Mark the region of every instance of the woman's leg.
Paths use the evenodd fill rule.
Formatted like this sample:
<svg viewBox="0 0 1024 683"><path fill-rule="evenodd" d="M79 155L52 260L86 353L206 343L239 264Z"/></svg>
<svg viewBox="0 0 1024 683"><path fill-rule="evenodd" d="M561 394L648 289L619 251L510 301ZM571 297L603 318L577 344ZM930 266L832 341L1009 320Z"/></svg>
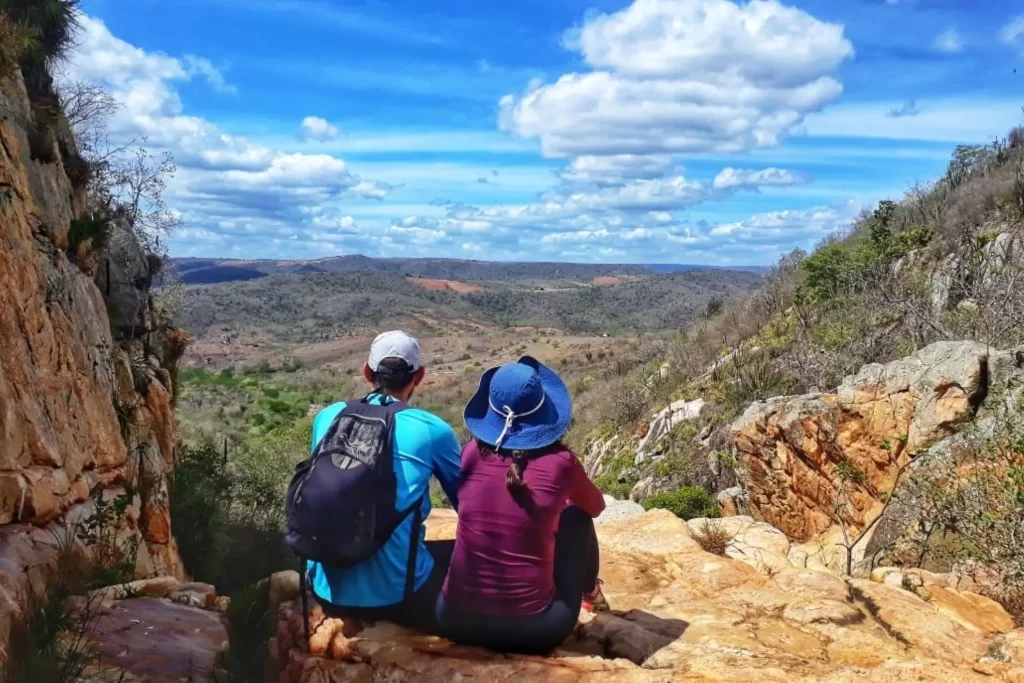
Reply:
<svg viewBox="0 0 1024 683"><path fill-rule="evenodd" d="M556 536L555 559L555 579L556 595L575 615L579 611L584 593L593 591L597 583L599 567L599 548L592 518L577 507L571 506L562 511Z"/></svg>
<svg viewBox="0 0 1024 683"><path fill-rule="evenodd" d="M443 596L437 600L437 617L442 634L456 642L483 647L502 652L516 652L528 654L546 654L564 642L571 634L576 625L584 593L594 590L597 581L599 562L598 546L592 518L574 505L562 512L556 537L555 560L555 599L548 609L537 615L496 619L461 611L445 604Z"/></svg>
<svg viewBox="0 0 1024 683"><path fill-rule="evenodd" d="M442 594L437 601L437 618L441 635L459 644L481 647L499 652L538 655L545 655L565 641L575 628L579 612L574 613L557 597L547 610L537 615L498 618L470 613L448 606Z"/></svg>
<svg viewBox="0 0 1024 683"><path fill-rule="evenodd" d="M415 592L411 598L395 608L393 620L397 623L415 628L434 634L438 632L438 627L435 612L436 602L448 572L455 543L454 541L426 541L426 547L433 560L434 566L426 582Z"/></svg>

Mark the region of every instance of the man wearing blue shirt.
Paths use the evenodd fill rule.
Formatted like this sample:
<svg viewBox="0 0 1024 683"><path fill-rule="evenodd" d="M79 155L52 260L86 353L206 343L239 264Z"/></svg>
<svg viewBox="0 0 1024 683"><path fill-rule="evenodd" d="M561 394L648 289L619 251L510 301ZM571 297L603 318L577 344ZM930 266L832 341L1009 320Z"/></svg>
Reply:
<svg viewBox="0 0 1024 683"><path fill-rule="evenodd" d="M367 620L386 620L431 631L436 629L434 605L448 569L454 542L425 542L425 528L420 520L426 519L431 509L429 486L431 476L436 476L453 506L457 508L457 488L460 471L460 447L452 428L436 415L411 407L397 413L394 418L393 461L397 484L396 508L401 511L421 500L420 515L410 514L373 557L353 567L340 569L310 561L307 566L310 586L326 612ZM407 402L423 380L425 371L421 361L418 341L404 332L393 331L379 335L372 344L368 361L363 368L364 377L373 387L371 401L382 405L396 400ZM345 409L346 402L338 402L320 411L314 420L312 448L322 439L337 416ZM412 595L406 599L407 576L410 563L410 546L413 538L417 539Z"/></svg>

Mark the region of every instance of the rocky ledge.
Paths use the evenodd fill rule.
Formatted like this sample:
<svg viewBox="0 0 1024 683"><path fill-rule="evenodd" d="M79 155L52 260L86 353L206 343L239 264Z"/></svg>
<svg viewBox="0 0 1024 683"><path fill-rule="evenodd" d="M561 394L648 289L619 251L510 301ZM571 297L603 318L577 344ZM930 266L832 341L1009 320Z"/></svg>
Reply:
<svg viewBox="0 0 1024 683"><path fill-rule="evenodd" d="M469 680L662 682L686 680L701 681L1024 681L1024 630L1013 630L1013 621L999 605L978 594L879 573L871 580L846 580L827 572L785 566L756 569L748 563L703 551L691 526L668 513L658 510L599 524L605 592L613 612L583 617L574 636L549 658L506 656L461 646L389 624L325 619L315 606L311 615L314 632L307 652L293 572L272 578L272 602L277 605L277 631L271 642L272 680L287 683L362 681L449 681ZM435 511L427 525L432 538L451 538L456 520L449 511ZM759 536L774 540L775 535L760 527L758 535L743 529L748 546Z"/></svg>

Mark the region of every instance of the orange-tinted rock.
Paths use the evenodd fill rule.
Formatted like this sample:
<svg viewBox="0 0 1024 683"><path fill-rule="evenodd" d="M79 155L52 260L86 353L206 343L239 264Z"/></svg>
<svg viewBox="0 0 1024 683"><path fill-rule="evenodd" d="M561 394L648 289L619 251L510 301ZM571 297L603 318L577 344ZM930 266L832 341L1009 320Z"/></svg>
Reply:
<svg viewBox="0 0 1024 683"><path fill-rule="evenodd" d="M148 500L144 505L142 520L144 537L148 542L162 544L168 543L170 539L170 511L164 506Z"/></svg>
<svg viewBox="0 0 1024 683"><path fill-rule="evenodd" d="M281 604L270 656L281 683L340 681L466 681L475 680L663 682L676 681L712 681L802 683L868 681L934 683L949 681L1013 681L1005 663L990 676L975 669L996 666L982 660L993 639L958 622L930 603L901 588L867 582L855 582L856 590L836 575L806 569L784 568L767 577L743 562L706 553L696 545L686 524L666 513L654 511L626 521L598 525L605 595L614 612L582 616L575 634L549 657L501 656L387 624L324 618L318 606L312 606L312 654L306 653L298 599ZM295 575L277 579L282 597L294 595ZM1014 653L1024 641L1010 633L1000 647ZM434 529L452 528L453 514L444 511Z"/></svg>
<svg viewBox="0 0 1024 683"><path fill-rule="evenodd" d="M60 163L44 164L31 160L27 132L32 127L30 108L22 79L2 77L0 85L0 237L0 403L0 576L0 653L7 649L8 625L31 587L41 593L47 566L53 562L54 533L67 535L68 522L82 521L94 508L86 499L95 487L106 489L123 483L127 450L117 409L144 404L132 385L122 387L116 362L125 354L112 336L108 307L91 277L71 262L65 252L71 220L84 210L83 192L72 187ZM171 459L175 425L166 390L155 386L147 406L135 415L138 428L155 434L163 459ZM166 567L180 573L180 562L165 518L154 515L149 534L163 541L159 548L140 548L137 569L145 573ZM120 534L125 539L139 534L130 523ZM78 249L79 264L92 262L87 250ZM78 538L68 541L80 551Z"/></svg>
<svg viewBox="0 0 1024 683"><path fill-rule="evenodd" d="M17 520L21 513L26 490L26 483L19 473L0 473L0 524L7 524Z"/></svg>
<svg viewBox="0 0 1024 683"><path fill-rule="evenodd" d="M832 518L841 481L839 464L846 461L865 474L863 484L847 484L839 513L850 528L861 528L877 513L880 501L891 491L901 464L931 443L953 433L954 425L973 414L975 404L983 392L988 351L985 346L971 342L941 342L887 365L867 365L832 394L777 398L753 404L732 427L734 444L740 456L751 512L797 541L807 541L829 530L835 523Z"/></svg>
<svg viewBox="0 0 1024 683"><path fill-rule="evenodd" d="M151 419L152 430L157 444L165 462L169 465L174 464L174 450L177 437L176 430L176 422L173 412L173 407L171 394L161 383L154 379L150 381L149 387L146 393L146 407Z"/></svg>
<svg viewBox="0 0 1024 683"><path fill-rule="evenodd" d="M46 524L57 516L60 512L60 501L56 492L55 482L51 471L36 469L28 469L25 473L28 484L23 509L23 521L39 524Z"/></svg>

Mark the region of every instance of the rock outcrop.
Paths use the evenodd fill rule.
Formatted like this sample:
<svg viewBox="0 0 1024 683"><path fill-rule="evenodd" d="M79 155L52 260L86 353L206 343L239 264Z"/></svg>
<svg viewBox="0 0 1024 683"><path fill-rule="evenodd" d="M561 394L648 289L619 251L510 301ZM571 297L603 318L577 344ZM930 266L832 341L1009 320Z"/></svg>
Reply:
<svg viewBox="0 0 1024 683"><path fill-rule="evenodd" d="M845 580L831 573L782 566L762 574L745 562L703 552L686 523L663 511L653 511L628 519L599 523L604 589L613 612L583 617L573 637L549 657L506 656L461 646L389 624L325 618L318 608L312 607L313 636L307 652L294 580L280 580L292 593L279 595L276 636L271 640L271 664L280 683L380 680L439 682L474 680L663 682L684 680L703 681L967 681L1020 680L1024 675L1024 638L997 604L980 596L946 587L939 598L927 598L886 581ZM430 537L450 537L456 524L450 511L436 511L427 524ZM779 532L755 526L759 534L777 537Z"/></svg>
<svg viewBox="0 0 1024 683"><path fill-rule="evenodd" d="M218 671L220 655L228 648L228 630L223 613L228 599L218 597L213 587L205 584L181 584L171 576L106 588L78 601L78 609L88 609L90 627L85 635L96 656L85 673L84 680L118 683L175 683L181 681L196 683L215 683L226 678ZM134 597L120 599L128 594Z"/></svg>
<svg viewBox="0 0 1024 683"><path fill-rule="evenodd" d="M934 443L952 435L956 426L971 419L989 391L990 353L986 346L970 342L940 342L888 365L870 364L842 384L835 393L778 398L753 404L733 426L733 439L740 462L740 472L752 516L774 525L795 541L808 541L832 528L836 513L852 528L862 528L879 510L882 500L892 489L901 468ZM837 507L837 498L842 487L845 503Z"/></svg>
<svg viewBox="0 0 1024 683"><path fill-rule="evenodd" d="M27 132L34 123L21 78L0 80L0 291L0 449L0 659L4 653L9 626L30 586L36 588L53 554L53 535L67 532L67 522L90 515L91 497L133 491L135 497L125 516L126 533L138 538L138 573L180 575L182 571L171 533L166 478L174 462L175 426L172 412L170 375L154 358L159 356L157 336L114 338L104 299L87 269L89 240L79 245L75 255L82 268L68 257L70 226L83 210L83 192L69 181L61 162L43 163L31 159Z"/></svg>

